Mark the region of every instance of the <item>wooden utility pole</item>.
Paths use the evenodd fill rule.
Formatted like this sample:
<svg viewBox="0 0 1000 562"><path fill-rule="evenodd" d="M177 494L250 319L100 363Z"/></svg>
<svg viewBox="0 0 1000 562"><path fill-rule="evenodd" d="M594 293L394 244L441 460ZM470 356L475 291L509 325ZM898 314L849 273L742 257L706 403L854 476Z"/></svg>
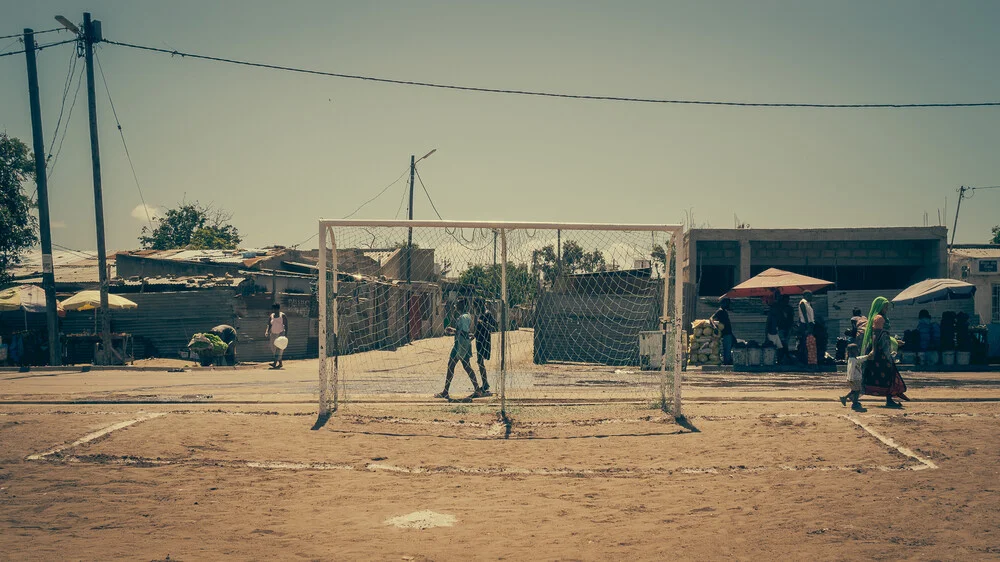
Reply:
<svg viewBox="0 0 1000 562"><path fill-rule="evenodd" d="M415 156L411 154L410 175L409 202L408 211L408 220L413 221L414 190L415 172ZM413 229L409 226L408 231L407 253L406 260L406 280L408 284L411 283L411 271L412 237Z"/></svg>
<svg viewBox="0 0 1000 562"><path fill-rule="evenodd" d="M98 130L93 56L93 45L102 40L101 21L92 21L90 13L83 13L84 21L83 38L84 42L88 99L89 123L92 160L98 263L100 287L101 322L101 340L104 350L104 357L111 357L110 317L108 300L109 284L105 239L105 230Z"/></svg>
<svg viewBox="0 0 1000 562"><path fill-rule="evenodd" d="M42 258L42 283L46 299L46 313L49 348L49 365L60 365L61 359L56 298L50 227L50 222L47 187L46 163L39 95L34 35L32 29L25 28L23 34L27 67L30 108L35 166L35 180L37 188L37 200Z"/></svg>

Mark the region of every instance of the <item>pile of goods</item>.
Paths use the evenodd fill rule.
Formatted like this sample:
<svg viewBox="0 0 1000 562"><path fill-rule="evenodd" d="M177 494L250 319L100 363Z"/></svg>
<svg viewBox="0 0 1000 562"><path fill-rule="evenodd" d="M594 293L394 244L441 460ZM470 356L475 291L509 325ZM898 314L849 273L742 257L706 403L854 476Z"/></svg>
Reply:
<svg viewBox="0 0 1000 562"><path fill-rule="evenodd" d="M703 319L692 322L692 332L689 337L688 354L688 363L695 365L721 365L720 349L721 341L720 331L723 325L717 323L717 328L713 328L708 319Z"/></svg>
<svg viewBox="0 0 1000 562"><path fill-rule="evenodd" d="M224 342L214 333L195 333L187 346L190 350L198 354L200 364L204 366L212 364L214 358L224 356L229 346Z"/></svg>

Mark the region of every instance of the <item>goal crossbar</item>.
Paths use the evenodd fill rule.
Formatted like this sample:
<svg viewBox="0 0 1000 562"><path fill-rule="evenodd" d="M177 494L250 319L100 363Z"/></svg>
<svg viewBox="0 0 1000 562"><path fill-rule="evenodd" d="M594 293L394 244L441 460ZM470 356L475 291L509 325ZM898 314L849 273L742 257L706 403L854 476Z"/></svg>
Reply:
<svg viewBox="0 0 1000 562"><path fill-rule="evenodd" d="M352 227L425 229L429 228L460 229L494 229L501 241L502 264L501 311L501 350L500 392L501 412L506 410L505 383L507 376L503 358L507 325L506 232L514 230L616 231L623 232L661 232L671 235L673 247L666 250L666 265L673 264L675 268L673 294L666 290L669 276L665 273L664 280L661 325L663 336L663 352L660 363L661 378L660 397L665 410L669 404L675 417L681 417L681 379L683 344L683 278L682 274L684 250L683 225L673 224L618 224L549 222L470 221L415 220L319 219L318 250L319 354L319 413L325 416L337 408L339 375L338 362L338 290L337 243L334 228ZM672 346L673 381L671 395L666 394L667 352ZM672 297L674 302L674 316L668 319L668 303ZM673 341L668 342L668 325L672 325Z"/></svg>

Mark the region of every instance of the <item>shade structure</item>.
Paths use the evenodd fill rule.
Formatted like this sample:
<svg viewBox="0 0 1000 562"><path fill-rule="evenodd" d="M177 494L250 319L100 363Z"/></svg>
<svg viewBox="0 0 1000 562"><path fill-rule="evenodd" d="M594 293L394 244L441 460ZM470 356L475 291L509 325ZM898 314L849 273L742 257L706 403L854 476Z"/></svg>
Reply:
<svg viewBox="0 0 1000 562"><path fill-rule="evenodd" d="M80 311L95 310L101 308L100 296L100 292L96 290L86 290L78 293L67 299L62 302L63 307L67 310ZM137 308L137 303L118 295L108 294L108 304L110 310L124 310Z"/></svg>
<svg viewBox="0 0 1000 562"><path fill-rule="evenodd" d="M772 296L775 290L787 295L800 294L806 291L815 291L833 285L833 282L823 280L774 268L770 268L731 289L725 296L730 298L747 297L765 297Z"/></svg>
<svg viewBox="0 0 1000 562"><path fill-rule="evenodd" d="M966 298L971 298L976 293L976 287L969 283L953 279L928 279L910 286L905 289L891 301L896 304L918 304L943 300Z"/></svg>
<svg viewBox="0 0 1000 562"><path fill-rule="evenodd" d="M19 311L23 311L29 313L45 313L47 302L45 292L42 288L34 285L21 285L6 289L0 290L0 312ZM60 315L63 315L65 311L61 304L57 300L57 310Z"/></svg>

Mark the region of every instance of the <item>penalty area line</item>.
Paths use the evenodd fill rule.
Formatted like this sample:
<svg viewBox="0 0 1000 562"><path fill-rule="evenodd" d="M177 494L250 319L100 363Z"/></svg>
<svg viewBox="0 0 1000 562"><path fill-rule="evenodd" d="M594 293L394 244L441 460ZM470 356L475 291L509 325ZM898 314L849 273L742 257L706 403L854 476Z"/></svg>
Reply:
<svg viewBox="0 0 1000 562"><path fill-rule="evenodd" d="M116 431L144 421L164 416L167 413L151 413L146 415L114 424L90 433L71 443L60 445L47 450L43 452L30 455L25 458L30 461L42 460L50 456L71 448L90 442Z"/></svg>
<svg viewBox="0 0 1000 562"><path fill-rule="evenodd" d="M910 449L897 443L891 438L881 434L862 422L845 414L840 416L847 419L874 437L885 445L897 451L905 456L909 457L919 462L923 466L914 467L915 470L932 469L937 469L939 468L934 462L919 455Z"/></svg>

